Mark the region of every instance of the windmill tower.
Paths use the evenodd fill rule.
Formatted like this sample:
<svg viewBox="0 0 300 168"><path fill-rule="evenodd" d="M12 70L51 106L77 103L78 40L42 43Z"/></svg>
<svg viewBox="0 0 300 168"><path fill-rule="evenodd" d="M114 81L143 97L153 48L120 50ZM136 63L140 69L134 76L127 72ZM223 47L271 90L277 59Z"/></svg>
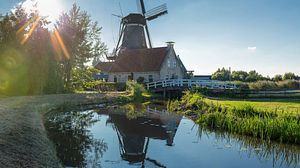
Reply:
<svg viewBox="0 0 300 168"><path fill-rule="evenodd" d="M120 51L124 49L139 49L152 48L152 45L149 30L147 23L148 22L168 13L167 6L166 4L161 5L152 9L148 11L146 11L144 0L138 0L138 6L140 13L131 13L125 17L121 17L122 19L120 24L120 28L119 39L116 47L114 51L112 56L108 57L106 57L110 60L115 60L119 52Z"/></svg>

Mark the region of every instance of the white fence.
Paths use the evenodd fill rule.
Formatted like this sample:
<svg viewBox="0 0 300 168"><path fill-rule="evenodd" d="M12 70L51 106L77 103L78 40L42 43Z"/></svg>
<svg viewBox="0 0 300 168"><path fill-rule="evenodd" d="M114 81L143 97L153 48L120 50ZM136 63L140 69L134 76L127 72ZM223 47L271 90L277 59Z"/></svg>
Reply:
<svg viewBox="0 0 300 168"><path fill-rule="evenodd" d="M164 80L148 83L146 84L148 90L152 89L163 88L175 87L190 88L194 86L205 87L209 89L235 89L237 88L236 85L231 83L218 81L212 80L201 80L183 79L173 79L169 80Z"/></svg>

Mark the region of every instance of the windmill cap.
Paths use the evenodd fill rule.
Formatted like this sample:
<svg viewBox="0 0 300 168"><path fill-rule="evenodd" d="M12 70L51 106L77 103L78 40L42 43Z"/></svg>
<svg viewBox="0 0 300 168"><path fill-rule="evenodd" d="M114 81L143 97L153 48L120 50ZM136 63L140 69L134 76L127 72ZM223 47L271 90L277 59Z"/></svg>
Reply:
<svg viewBox="0 0 300 168"><path fill-rule="evenodd" d="M125 24L137 24L146 25L146 21L145 17L141 14L137 13L132 13L122 19L122 22Z"/></svg>

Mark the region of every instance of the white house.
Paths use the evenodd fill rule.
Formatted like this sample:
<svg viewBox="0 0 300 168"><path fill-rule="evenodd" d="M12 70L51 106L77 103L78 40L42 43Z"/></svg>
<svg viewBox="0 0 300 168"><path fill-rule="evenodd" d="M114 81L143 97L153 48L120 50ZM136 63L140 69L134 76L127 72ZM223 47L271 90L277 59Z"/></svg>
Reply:
<svg viewBox="0 0 300 168"><path fill-rule="evenodd" d="M176 55L174 48L174 43L169 42L167 47L154 48L134 49L125 49L120 51L117 58L114 62L101 62L97 65L95 67L100 70L104 76L107 75L108 77L106 80L110 82L116 82L123 83L129 80L140 80L144 82L149 82L156 81L164 79L181 79L186 77L187 71L184 65L180 59L178 55Z"/></svg>

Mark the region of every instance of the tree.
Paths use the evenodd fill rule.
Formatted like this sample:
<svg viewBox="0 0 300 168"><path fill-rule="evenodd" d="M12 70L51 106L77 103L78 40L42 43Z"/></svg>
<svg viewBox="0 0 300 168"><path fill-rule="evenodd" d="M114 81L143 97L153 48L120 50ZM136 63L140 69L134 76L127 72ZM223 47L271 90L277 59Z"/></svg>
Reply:
<svg viewBox="0 0 300 168"><path fill-rule="evenodd" d="M19 5L10 13L0 20L0 73L1 71L0 78L1 83L0 86L0 93L7 95L29 95L49 93L59 93L63 92L63 88L60 68L60 64L54 57L54 55L50 41L50 37L49 30L45 27L49 24L45 19L41 17L37 11L32 11L28 13Z"/></svg>
<svg viewBox="0 0 300 168"><path fill-rule="evenodd" d="M264 80L265 78L254 70L253 70L248 73L248 77L246 79L247 82L255 82L260 80Z"/></svg>
<svg viewBox="0 0 300 168"><path fill-rule="evenodd" d="M63 65L63 73L64 77L65 87L70 90L71 88L71 82L73 77L72 74L73 70L79 68L84 69L86 63L92 59L100 56L107 51L105 44L101 42L100 33L101 35L101 27L99 27L97 22L93 22L87 12L83 11L74 3L72 9L67 13L63 13L56 25L56 30L59 35L63 41L63 46L61 46L64 52Z"/></svg>
<svg viewBox="0 0 300 168"><path fill-rule="evenodd" d="M93 90L97 84L100 84L92 77L94 73L95 74L100 72L99 70L93 67L88 67L84 68L77 68L73 69L72 75L73 74L72 82L71 87L72 85L72 90L80 91L87 90Z"/></svg>
<svg viewBox="0 0 300 168"><path fill-rule="evenodd" d="M278 74L274 76L273 80L277 82L280 81L284 80L283 79L282 75Z"/></svg>
<svg viewBox="0 0 300 168"><path fill-rule="evenodd" d="M294 73L290 72L288 72L284 74L283 79L284 80L296 80L297 78L297 77Z"/></svg>
<svg viewBox="0 0 300 168"><path fill-rule="evenodd" d="M10 13L0 19L0 93L12 95L28 95L50 93L60 93L66 90L71 91L74 87L72 86L77 77L79 71L81 72L86 71L90 72L86 65L92 58L98 58L107 51L105 44L101 42L100 35L101 29L96 22L92 22L89 15L74 4L72 9L68 13L64 13L56 24L56 28L53 32L46 28L49 23L46 19L40 16L38 10L33 10L28 13L23 9L21 5L17 7Z"/></svg>
<svg viewBox="0 0 300 168"><path fill-rule="evenodd" d="M241 81L245 82L247 77L248 77L248 73L244 71L233 71L231 76L232 80L237 81Z"/></svg>
<svg viewBox="0 0 300 168"><path fill-rule="evenodd" d="M218 69L212 76L213 81L214 80L227 81L231 80L230 79L230 77L231 73L230 70L228 70L223 67L222 69Z"/></svg>

